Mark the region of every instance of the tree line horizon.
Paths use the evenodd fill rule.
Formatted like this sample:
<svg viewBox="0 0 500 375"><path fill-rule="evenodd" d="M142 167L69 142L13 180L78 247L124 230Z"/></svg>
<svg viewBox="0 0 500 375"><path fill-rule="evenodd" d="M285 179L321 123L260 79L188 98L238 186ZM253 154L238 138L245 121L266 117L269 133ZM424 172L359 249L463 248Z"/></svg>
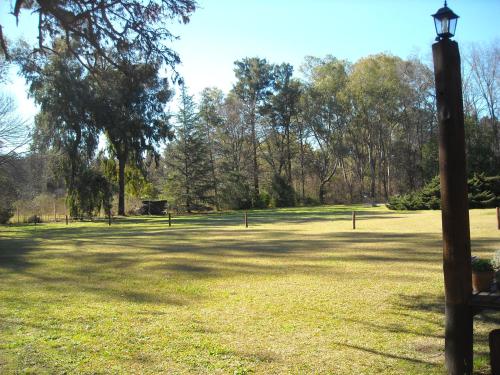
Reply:
<svg viewBox="0 0 500 375"><path fill-rule="evenodd" d="M160 63L125 64L119 69L107 64L92 72L83 69L70 53L48 56L35 62L19 53L18 58L24 76L30 85L30 94L40 106L40 113L36 116L31 159L44 154L39 173L37 193L66 191L72 215L90 214L102 206L111 207L109 201L116 192L119 196L118 214L125 214L125 194L144 199L167 199L170 204L187 211L203 209L283 207L300 204L349 203L387 201L391 195L408 193L422 187L438 173L437 128L432 70L417 58L405 59L383 53L362 58L354 63L333 57L306 57L301 69L303 79L294 78L294 67L289 63L273 64L260 57L248 57L234 62L236 82L227 94L215 87L203 89L198 104L181 81L178 111L172 114L165 113L165 105L172 99L174 91L167 79L160 78ZM464 58L464 80L463 85L469 171L494 175L499 169L500 140L496 115L499 93L488 89L495 77L494 64L498 64L498 42L487 46L474 45ZM97 151L100 134L106 137L106 151ZM162 153L159 147L162 142L167 142Z"/></svg>

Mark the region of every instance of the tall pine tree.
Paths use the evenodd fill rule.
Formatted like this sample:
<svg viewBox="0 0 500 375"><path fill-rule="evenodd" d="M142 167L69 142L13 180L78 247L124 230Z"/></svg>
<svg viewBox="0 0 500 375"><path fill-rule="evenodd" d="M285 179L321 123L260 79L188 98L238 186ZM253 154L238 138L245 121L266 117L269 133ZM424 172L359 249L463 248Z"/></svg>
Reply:
<svg viewBox="0 0 500 375"><path fill-rule="evenodd" d="M167 187L170 197L174 199L177 205L185 208L188 213L200 205L211 204L213 199L209 194L212 190L210 162L206 134L199 117L195 103L192 96L188 94L186 87L182 85L178 112L176 116L175 141L168 146L166 152L166 163L169 169Z"/></svg>

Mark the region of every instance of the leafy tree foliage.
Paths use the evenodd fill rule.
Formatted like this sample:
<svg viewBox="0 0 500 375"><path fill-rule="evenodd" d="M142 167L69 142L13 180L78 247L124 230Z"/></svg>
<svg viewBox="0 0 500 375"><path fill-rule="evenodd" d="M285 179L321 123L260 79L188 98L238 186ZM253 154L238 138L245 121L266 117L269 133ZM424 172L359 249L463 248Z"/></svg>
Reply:
<svg viewBox="0 0 500 375"><path fill-rule="evenodd" d="M125 215L125 168L127 163L141 167L145 151L158 157L157 149L160 143L171 136L165 106L171 96L167 79L159 78L159 64L133 64L124 62L120 69L116 69L111 66L106 66L90 76L92 92L94 96L94 103L90 109L97 123L104 133L110 145L109 150L118 160L119 199L118 210L119 215Z"/></svg>
<svg viewBox="0 0 500 375"><path fill-rule="evenodd" d="M344 139L347 123L347 106L346 91L348 66L346 62L330 57L323 59L308 58L306 67L309 80L306 86L302 104L304 119L309 127L315 149L311 154L312 167L319 180L319 203L325 203L326 186L332 179L336 173L344 153Z"/></svg>
<svg viewBox="0 0 500 375"><path fill-rule="evenodd" d="M271 185L271 202L274 207L291 207L295 206L296 202L295 197L295 192L292 186L280 175L275 174L273 177Z"/></svg>
<svg viewBox="0 0 500 375"><path fill-rule="evenodd" d="M106 133L109 144L104 163L99 162L112 182L119 187L120 175L127 195L173 199L188 210L210 205L218 209L281 206L313 203L386 201L391 195L390 204L398 209L439 207L439 184L433 177L438 173L437 124L432 70L416 58L404 59L386 54L369 56L353 63L328 56L324 58L307 57L302 70L302 79L296 79L291 64L273 64L262 58L245 58L235 63L236 84L227 94L215 88L203 90L198 107L184 87L176 122L176 139L166 147L164 158L158 159L158 146L169 134L168 119L163 109L170 95L169 86L158 75L159 60L150 59L148 63L135 61L136 51L131 50L122 52L119 66L102 62L89 74L71 54L28 59L24 71L32 84L32 92L44 109L37 119L35 138L36 150L63 153L63 171L73 171L77 177L95 166L95 147L99 136ZM496 89L495 48L490 46L485 54L474 54L473 48L464 60L464 87L467 157L469 176L483 171L486 176L497 174L500 160L497 150L497 113L498 93ZM484 207L498 202L495 184L489 178L476 176L469 187L471 207Z"/></svg>
<svg viewBox="0 0 500 375"><path fill-rule="evenodd" d="M160 61L174 67L181 59L166 43L176 38L166 27L167 22L176 18L186 24L196 8L196 2L192 0L159 0L143 1L113 0L65 0L42 1L16 0L14 4L13 15L17 20L24 9L38 15L38 46L34 46L35 52L51 52L60 53L61 49L53 48L54 41L58 40L65 45L64 50L68 50L83 66L90 70L96 69L103 60L113 64L122 60L121 55L128 55L130 50L138 51L136 55L147 62ZM0 25L0 48L7 56L10 51Z"/></svg>
<svg viewBox="0 0 500 375"><path fill-rule="evenodd" d="M104 133L109 143L109 151L118 159L119 202L118 214L125 215L125 167L127 163L141 167L145 151L158 156L157 146L170 135L167 116L163 108L171 95L167 80L159 77L159 64L134 64L122 62L122 67L118 69L106 64L91 74L83 68L69 51L35 59L21 57L24 75L30 83L30 91L36 101L40 106L40 112L35 118L34 146L43 152L50 149L64 153L66 184L68 192L81 190L77 181L80 175L86 172L94 158L100 135ZM65 45L57 45L58 49Z"/></svg>
<svg viewBox="0 0 500 375"><path fill-rule="evenodd" d="M91 168L87 168L79 172L74 182L73 188L68 191L67 202L70 214L73 217L83 218L85 216L91 218L99 214L102 208L108 214L110 214L112 198L112 189L107 179L99 172Z"/></svg>
<svg viewBox="0 0 500 375"><path fill-rule="evenodd" d="M89 167L95 152L98 142L100 130L98 125L89 110L93 107L94 102L88 78L83 68L68 51L59 54L41 57L35 60L19 55L23 73L30 85L30 93L40 107L40 111L35 118L35 127L33 137L33 148L39 152L46 153L50 150L64 154L62 166L68 191L77 190L77 179L80 173ZM63 48L58 43L53 48Z"/></svg>

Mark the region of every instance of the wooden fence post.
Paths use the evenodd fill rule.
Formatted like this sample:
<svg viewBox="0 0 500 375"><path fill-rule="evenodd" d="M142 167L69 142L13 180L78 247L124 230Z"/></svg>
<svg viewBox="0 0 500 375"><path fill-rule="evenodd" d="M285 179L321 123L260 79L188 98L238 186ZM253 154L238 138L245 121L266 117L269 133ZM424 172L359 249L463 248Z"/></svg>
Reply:
<svg viewBox="0 0 500 375"><path fill-rule="evenodd" d="M248 214L246 210L244 214L244 219L245 227L248 228Z"/></svg>
<svg viewBox="0 0 500 375"><path fill-rule="evenodd" d="M171 213L168 213L168 224L170 228L171 226Z"/></svg>
<svg viewBox="0 0 500 375"><path fill-rule="evenodd" d="M112 217L111 213L111 209L108 213L108 226L111 226Z"/></svg>
<svg viewBox="0 0 500 375"><path fill-rule="evenodd" d="M354 210L352 213L352 227L354 231L356 228L356 213Z"/></svg>
<svg viewBox="0 0 500 375"><path fill-rule="evenodd" d="M67 226L69 222L68 220L68 216L66 213L65 218L65 222Z"/></svg>

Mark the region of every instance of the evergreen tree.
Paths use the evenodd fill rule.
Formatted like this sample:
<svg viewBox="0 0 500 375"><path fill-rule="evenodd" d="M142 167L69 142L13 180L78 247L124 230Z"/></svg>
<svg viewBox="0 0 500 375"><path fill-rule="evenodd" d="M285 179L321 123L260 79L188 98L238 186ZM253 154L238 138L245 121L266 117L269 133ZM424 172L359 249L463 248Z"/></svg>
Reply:
<svg viewBox="0 0 500 375"><path fill-rule="evenodd" d="M199 113L205 132L207 143L207 149L209 161L209 166L211 173L211 182L214 198L214 203L217 210L220 210L219 184L219 175L217 165L217 132L223 121L222 112L222 108L224 100L224 95L222 91L216 88L207 88L203 90L201 100Z"/></svg>
<svg viewBox="0 0 500 375"><path fill-rule="evenodd" d="M188 94L186 87L182 86L179 106L179 110L176 116L175 141L168 145L166 152L166 163L169 169L167 181L169 195L174 198L178 206L184 206L187 212L191 212L197 205L212 203L213 199L210 195L212 188L210 161L208 154L208 146L205 132L192 96Z"/></svg>

